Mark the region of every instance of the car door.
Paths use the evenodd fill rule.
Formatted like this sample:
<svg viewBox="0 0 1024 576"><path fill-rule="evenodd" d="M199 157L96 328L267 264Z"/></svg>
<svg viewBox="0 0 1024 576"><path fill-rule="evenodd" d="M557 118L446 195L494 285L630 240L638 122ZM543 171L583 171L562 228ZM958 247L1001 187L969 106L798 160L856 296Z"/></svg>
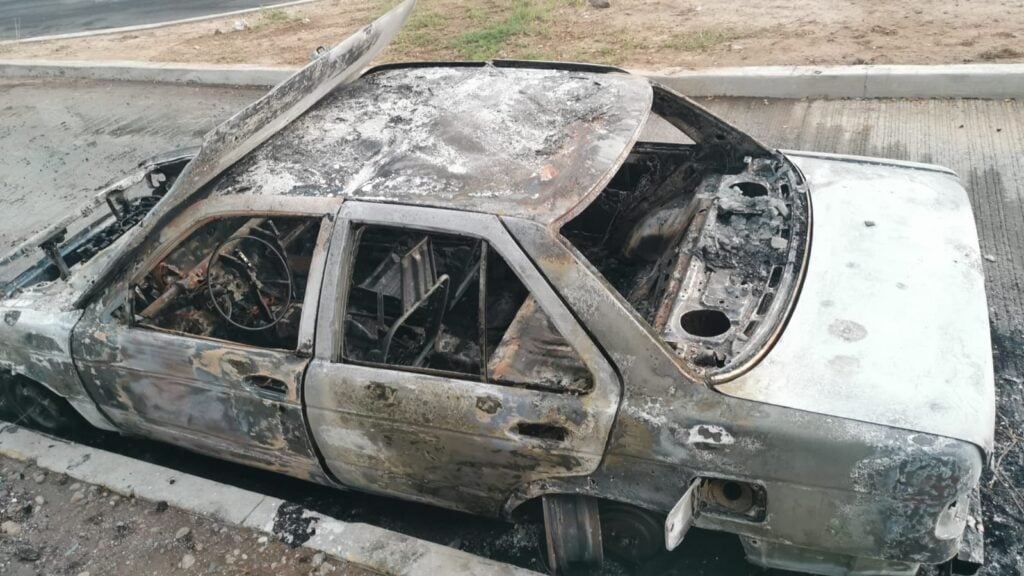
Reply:
<svg viewBox="0 0 1024 576"><path fill-rule="evenodd" d="M315 355L305 383L305 401L311 432L330 471L342 483L355 488L409 498L476 513L497 513L513 491L545 478L589 474L601 460L620 397L620 386L611 366L494 216L415 207L347 202L341 211L325 276Z"/></svg>
<svg viewBox="0 0 1024 576"><path fill-rule="evenodd" d="M117 279L104 296L90 306L73 332L74 357L82 380L104 413L120 428L133 433L177 444L197 451L306 478L324 478L306 431L300 399L302 380L309 361L320 285L337 202L326 209L286 213L261 198L234 198L203 201L167 228L160 246L153 249L134 273Z"/></svg>

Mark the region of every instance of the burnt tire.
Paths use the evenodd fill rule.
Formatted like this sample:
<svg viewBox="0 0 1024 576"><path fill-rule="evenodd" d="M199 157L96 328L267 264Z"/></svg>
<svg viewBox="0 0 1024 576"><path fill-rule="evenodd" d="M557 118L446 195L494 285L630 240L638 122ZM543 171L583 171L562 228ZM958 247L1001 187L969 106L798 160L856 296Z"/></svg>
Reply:
<svg viewBox="0 0 1024 576"><path fill-rule="evenodd" d="M25 424L40 430L53 433L64 433L73 431L81 425L81 418L65 399L55 394L46 387L26 378L16 377L7 383L6 392L7 407L15 424Z"/></svg>
<svg viewBox="0 0 1024 576"><path fill-rule="evenodd" d="M543 497L543 511L545 531L547 564L550 574L558 576L571 576L592 574L600 570L603 563L603 548L599 508L597 499L591 497L576 495L549 495Z"/></svg>
<svg viewBox="0 0 1024 576"><path fill-rule="evenodd" d="M601 529L605 553L614 558L635 566L640 566L665 554L664 517L630 505L613 502L601 502Z"/></svg>

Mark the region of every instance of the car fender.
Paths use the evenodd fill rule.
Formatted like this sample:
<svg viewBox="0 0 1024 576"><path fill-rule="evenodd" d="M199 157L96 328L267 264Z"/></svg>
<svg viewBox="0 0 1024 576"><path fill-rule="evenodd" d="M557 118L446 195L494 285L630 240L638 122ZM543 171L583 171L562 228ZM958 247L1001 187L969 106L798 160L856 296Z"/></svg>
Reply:
<svg viewBox="0 0 1024 576"><path fill-rule="evenodd" d="M3 375L2 382L7 385L9 378L20 377L29 379L68 401L83 418L97 428L113 431L117 429L102 414L83 386L73 362L70 333L82 314L81 310L63 309L59 306L60 292L42 289L37 292L26 293L14 299L0 301L0 371Z"/></svg>

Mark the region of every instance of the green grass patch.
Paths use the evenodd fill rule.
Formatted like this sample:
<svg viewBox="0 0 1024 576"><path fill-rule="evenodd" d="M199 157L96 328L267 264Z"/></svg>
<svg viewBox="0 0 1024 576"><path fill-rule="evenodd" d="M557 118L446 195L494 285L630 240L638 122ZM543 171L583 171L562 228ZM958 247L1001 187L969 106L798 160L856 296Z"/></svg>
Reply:
<svg viewBox="0 0 1024 576"><path fill-rule="evenodd" d="M497 57L511 40L522 37L543 34L547 21L559 3L550 1L515 0L504 17L490 23L486 17L471 13L471 19L482 23L485 27L461 34L451 40L449 46L464 58L472 60L485 60Z"/></svg>
<svg viewBox="0 0 1024 576"><path fill-rule="evenodd" d="M263 9L258 12L258 20L254 26L255 28L285 24L300 20L302 16L291 13L281 9Z"/></svg>
<svg viewBox="0 0 1024 576"><path fill-rule="evenodd" d="M723 44L740 38L741 34L729 30L713 28L707 28L693 31L681 32L674 34L663 44L664 48L687 52L705 52Z"/></svg>
<svg viewBox="0 0 1024 576"><path fill-rule="evenodd" d="M445 32L447 20L443 15L435 11L426 10L414 12L395 41L396 45L405 50L425 50L437 45L438 42L444 43Z"/></svg>

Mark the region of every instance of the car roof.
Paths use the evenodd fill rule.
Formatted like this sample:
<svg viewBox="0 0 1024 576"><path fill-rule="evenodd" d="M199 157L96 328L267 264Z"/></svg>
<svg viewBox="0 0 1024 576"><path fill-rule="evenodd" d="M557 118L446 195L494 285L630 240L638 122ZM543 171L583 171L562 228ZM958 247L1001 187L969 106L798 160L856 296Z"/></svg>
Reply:
<svg viewBox="0 0 1024 576"><path fill-rule="evenodd" d="M369 201L420 205L520 217L547 224L576 215L598 195L631 150L651 110L652 88L646 78L597 68L515 66L509 63L502 65L426 65L380 68L333 92L209 184L211 196L239 194L334 197Z"/></svg>

